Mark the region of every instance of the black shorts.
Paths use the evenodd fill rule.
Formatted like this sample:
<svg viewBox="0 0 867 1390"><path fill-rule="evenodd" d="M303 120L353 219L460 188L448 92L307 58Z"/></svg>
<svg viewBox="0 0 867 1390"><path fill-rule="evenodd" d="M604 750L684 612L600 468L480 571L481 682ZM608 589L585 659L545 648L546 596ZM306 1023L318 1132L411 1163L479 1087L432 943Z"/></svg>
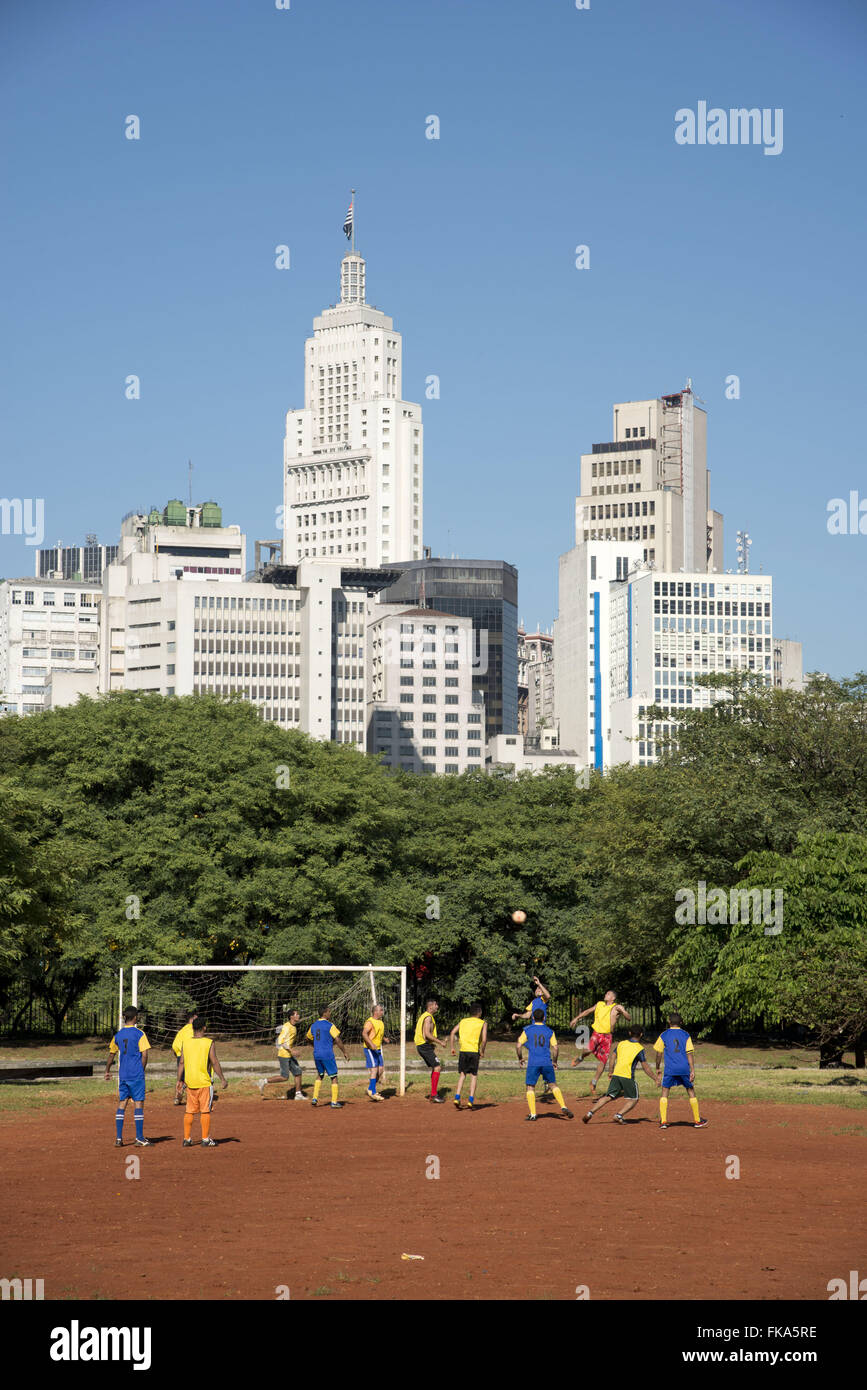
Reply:
<svg viewBox="0 0 867 1390"><path fill-rule="evenodd" d="M430 1043L425 1043L416 1047L419 1055L429 1068L435 1069L439 1066L439 1062L434 1044Z"/></svg>
<svg viewBox="0 0 867 1390"><path fill-rule="evenodd" d="M480 1056L479 1052L468 1052L460 1051L458 1060L459 1072L468 1075L477 1075L478 1073Z"/></svg>

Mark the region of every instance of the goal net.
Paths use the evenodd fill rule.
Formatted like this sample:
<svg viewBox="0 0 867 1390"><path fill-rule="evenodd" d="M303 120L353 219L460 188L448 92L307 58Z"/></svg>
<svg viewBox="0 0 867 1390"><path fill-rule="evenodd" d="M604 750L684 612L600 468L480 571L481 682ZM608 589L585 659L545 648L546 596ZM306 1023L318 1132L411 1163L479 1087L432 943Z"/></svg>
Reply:
<svg viewBox="0 0 867 1390"><path fill-rule="evenodd" d="M401 1095L405 1086L406 967L348 966L172 966L142 965L132 967L131 1003L141 1011L141 1023L153 1046L168 1046L194 1008L207 1022L209 1034L218 1042L237 1046L239 1055L255 1055L255 1049L274 1046L278 1032L293 1010L300 1012L299 1041L325 1005L331 1008L331 1018L347 1045L361 1045L363 1025L375 1004L383 1004L386 1035L399 1056Z"/></svg>

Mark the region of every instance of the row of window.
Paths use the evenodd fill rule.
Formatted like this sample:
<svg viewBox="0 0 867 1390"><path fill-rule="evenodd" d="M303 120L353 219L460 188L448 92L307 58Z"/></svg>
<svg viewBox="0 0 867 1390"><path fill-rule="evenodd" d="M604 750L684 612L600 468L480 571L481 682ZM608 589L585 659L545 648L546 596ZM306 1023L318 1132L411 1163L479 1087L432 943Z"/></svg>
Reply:
<svg viewBox="0 0 867 1390"><path fill-rule="evenodd" d="M655 515L655 501L652 499L634 503L635 510L633 514L633 502L590 505L591 520L597 520L624 517Z"/></svg>
<svg viewBox="0 0 867 1390"><path fill-rule="evenodd" d="M592 461L591 477L596 478L636 475L641 473L641 459L615 460L609 460Z"/></svg>
<svg viewBox="0 0 867 1390"><path fill-rule="evenodd" d="M36 601L36 593L42 593L42 607L57 607L56 591L20 589L12 589L12 605L33 607L37 606ZM62 592L62 606L66 608L85 607L93 607L98 605L99 595L87 592L79 592L77 601L75 592Z"/></svg>

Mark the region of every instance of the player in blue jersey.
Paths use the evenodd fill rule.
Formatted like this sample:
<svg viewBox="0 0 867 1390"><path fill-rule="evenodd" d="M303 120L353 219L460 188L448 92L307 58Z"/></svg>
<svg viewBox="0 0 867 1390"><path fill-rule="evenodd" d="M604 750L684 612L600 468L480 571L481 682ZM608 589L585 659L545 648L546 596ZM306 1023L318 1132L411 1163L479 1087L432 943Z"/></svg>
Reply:
<svg viewBox="0 0 867 1390"><path fill-rule="evenodd" d="M694 1047L690 1034L684 1029L680 1015L675 1012L669 1015L669 1027L661 1032L655 1044L657 1079L664 1059L664 1067L660 1103L660 1129L668 1129L667 1117L669 1092L671 1087L682 1085L686 1089L693 1117L693 1128L706 1127L708 1121L701 1117L694 1087L695 1074Z"/></svg>
<svg viewBox="0 0 867 1390"><path fill-rule="evenodd" d="M529 1113L526 1120L536 1121L536 1104L535 1085L540 1076L550 1085L554 1098L560 1106L561 1117L572 1120L573 1114L566 1106L562 1093L557 1085L555 1068L559 1050L557 1040L552 1029L545 1023L545 1012L540 1005L533 1008L533 1021L523 1030L516 1043L517 1061L522 1062L522 1047L526 1046L528 1054L525 1082Z"/></svg>
<svg viewBox="0 0 867 1390"><path fill-rule="evenodd" d="M535 987L534 996L530 1003L522 1013L515 1013L511 1016L513 1021L530 1021L536 1009L541 1009L543 1014L543 1022L547 1023L548 1006L551 998L551 994L537 976L533 976L533 982ZM553 1095L547 1081L545 1081L540 1099L544 1101L551 1100Z"/></svg>
<svg viewBox="0 0 867 1390"><path fill-rule="evenodd" d="M143 1137L143 1115L145 1095L145 1075L150 1045L143 1031L136 1026L138 1011L130 1005L123 1011L123 1026L114 1036L109 1045L109 1054L105 1071L105 1080L109 1080L115 1055L119 1058L118 1081L118 1107L116 1111L116 1147L123 1147L123 1129L126 1105L131 1098L134 1104L135 1142L139 1147L149 1146L150 1141Z"/></svg>
<svg viewBox="0 0 867 1390"><path fill-rule="evenodd" d="M326 1005L320 1012L317 1020L308 1031L306 1036L313 1044L313 1059L317 1074L312 1100L314 1106L318 1105L319 1092L324 1074L328 1075L331 1082L331 1099L330 1108L343 1108L343 1103L338 1100L338 1072L334 1049L335 1041L340 1048L345 1059L349 1061L349 1055L340 1037L339 1030L331 1023L331 1009Z"/></svg>

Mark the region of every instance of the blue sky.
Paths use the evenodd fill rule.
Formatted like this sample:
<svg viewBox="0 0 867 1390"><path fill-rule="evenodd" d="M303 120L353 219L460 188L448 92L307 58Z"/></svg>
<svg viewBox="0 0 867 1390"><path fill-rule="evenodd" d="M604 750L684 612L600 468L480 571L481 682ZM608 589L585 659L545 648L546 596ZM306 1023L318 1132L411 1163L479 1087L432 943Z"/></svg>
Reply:
<svg viewBox="0 0 867 1390"><path fill-rule="evenodd" d="M735 530L751 531L753 567L775 575L776 632L804 641L806 667L843 675L864 667L867 535L829 536L828 499L867 490L859 406L864 394L864 68L867 10L859 0L730 0L729 4L596 0L583 12L566 0L296 0L283 12L270 0L154 0L147 5L6 1L0 22L7 215L1 237L6 331L0 496L45 497L46 542L80 543L88 530L115 542L122 513L187 494L187 458L193 459L195 499L215 498L252 539L275 535L285 409L303 404L303 343L315 314L336 299L348 189L357 187L358 245L368 262L368 299L391 314L404 338L404 395L425 407L425 540L436 553L504 558L519 566L521 616L547 627L556 613L557 556L572 544L579 453L610 436L612 402L679 390L689 375L708 410L712 503L726 515L726 566L735 566ZM698 104L784 109L784 151L675 144L675 111ZM31 574L34 553L19 537L0 536L0 574ZM291 270L275 270L274 247L290 245ZM124 378L141 377L141 400L125 400ZM140 116L141 140L123 138L127 115ZM440 376L441 399L425 400L425 377ZM575 269L576 245L590 246L590 269ZM740 400L725 399L727 375L740 377ZM440 117L440 140L424 138L428 115Z"/></svg>

